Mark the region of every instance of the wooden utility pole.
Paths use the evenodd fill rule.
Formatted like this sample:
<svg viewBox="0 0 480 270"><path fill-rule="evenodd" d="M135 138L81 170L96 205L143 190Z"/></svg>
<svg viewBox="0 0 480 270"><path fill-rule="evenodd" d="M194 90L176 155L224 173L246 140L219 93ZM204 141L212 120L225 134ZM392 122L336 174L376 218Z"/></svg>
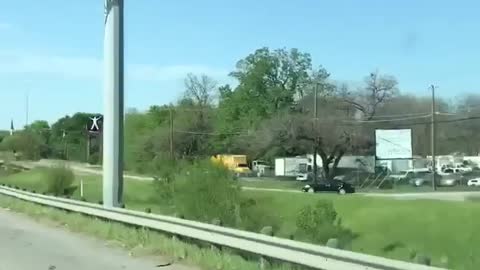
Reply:
<svg viewBox="0 0 480 270"><path fill-rule="evenodd" d="M314 130L314 144L313 163L313 168L314 182L317 182L318 180L317 158L318 150L318 144L317 123L318 118L317 109L318 89L318 83L316 83L314 89L314 126L313 124Z"/></svg>
<svg viewBox="0 0 480 270"><path fill-rule="evenodd" d="M432 187L435 192L436 189L436 155L435 151L436 145L436 112L435 91L435 86L431 85L432 100L431 107L431 144L432 166Z"/></svg>
<svg viewBox="0 0 480 270"><path fill-rule="evenodd" d="M86 163L90 162L89 161L90 155L90 134L88 129L88 125L86 123L85 128L84 132L85 130L86 141L86 155L85 153Z"/></svg>
<svg viewBox="0 0 480 270"><path fill-rule="evenodd" d="M67 145L66 135L66 131L64 129L62 132L62 139L64 146L63 152L65 160L68 160Z"/></svg>

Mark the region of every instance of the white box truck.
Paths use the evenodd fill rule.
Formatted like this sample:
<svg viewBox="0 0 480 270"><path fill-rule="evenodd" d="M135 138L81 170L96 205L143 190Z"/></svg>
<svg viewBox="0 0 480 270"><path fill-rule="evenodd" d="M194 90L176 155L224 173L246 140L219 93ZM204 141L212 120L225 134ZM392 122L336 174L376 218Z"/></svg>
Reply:
<svg viewBox="0 0 480 270"><path fill-rule="evenodd" d="M295 177L298 175L299 171L299 166L300 164L304 164L308 162L308 159L305 157L286 157L282 158L279 158L275 159L275 176L280 176Z"/></svg>

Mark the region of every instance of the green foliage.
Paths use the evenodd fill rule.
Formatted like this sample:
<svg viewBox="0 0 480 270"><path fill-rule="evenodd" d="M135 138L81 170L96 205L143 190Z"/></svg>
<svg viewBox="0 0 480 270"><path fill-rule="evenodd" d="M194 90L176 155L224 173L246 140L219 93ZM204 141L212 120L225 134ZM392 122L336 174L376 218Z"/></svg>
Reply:
<svg viewBox="0 0 480 270"><path fill-rule="evenodd" d="M90 117L97 116L100 114L88 113L76 113L72 116L66 116L60 119L51 126L51 133L49 142L49 146L51 149L51 157L56 158L86 162L87 136L87 125L91 122ZM91 146L90 155L92 155L99 151L100 147L98 147L100 143L100 139L95 139L91 141Z"/></svg>
<svg viewBox="0 0 480 270"><path fill-rule="evenodd" d="M282 224L282 220L276 215L275 211L273 211L267 206L271 204L271 200L268 198L248 198L242 194L240 206L241 212L241 223L237 225L243 229L250 231L259 232L265 226L271 226L273 231L277 231Z"/></svg>
<svg viewBox="0 0 480 270"><path fill-rule="evenodd" d="M32 132L26 131L16 133L12 136L5 137L0 146L2 150L15 152L19 154L23 159L30 160L36 160L40 159L45 151L46 145L42 140L42 139L39 135Z"/></svg>
<svg viewBox="0 0 480 270"><path fill-rule="evenodd" d="M296 103L295 99L303 98L307 90L311 88L314 82L324 82L329 75L322 68L320 72L315 72L312 67L310 55L294 49L288 50L284 49L272 50L263 47L237 62L236 69L230 75L238 80L239 84L233 92L228 85L220 88L220 99L217 117L216 126L220 133L234 134L241 130L257 128L261 122L270 118L277 113L290 108ZM226 135L219 139L222 146L229 152L234 152L239 149L245 149L242 142L236 142L241 138L234 135Z"/></svg>
<svg viewBox="0 0 480 270"><path fill-rule="evenodd" d="M188 219L192 219L205 222L209 222L215 218L220 219L226 226L233 226L239 223L240 216L240 189L233 180L232 174L222 166L217 165L208 160L200 161L186 167L175 176L174 187L174 203L178 211Z"/></svg>
<svg viewBox="0 0 480 270"><path fill-rule="evenodd" d="M131 110L125 115L124 136L126 169L144 173L148 171L148 165L154 157L153 140L153 136L157 128L163 127L168 119L168 111L166 106L152 106L147 112L142 113L135 110Z"/></svg>
<svg viewBox="0 0 480 270"><path fill-rule="evenodd" d="M89 155L88 163L94 165L103 163L102 162L101 157L99 152L94 152L94 153Z"/></svg>
<svg viewBox="0 0 480 270"><path fill-rule="evenodd" d="M2 143L3 139L9 136L10 136L10 135L9 131L0 130L0 144Z"/></svg>
<svg viewBox="0 0 480 270"><path fill-rule="evenodd" d="M181 161L173 160L166 158L159 157L151 162L151 170L154 175L155 201L159 202L163 204L173 204L174 192L174 182L176 174L179 173L184 166L188 167L188 163Z"/></svg>
<svg viewBox="0 0 480 270"><path fill-rule="evenodd" d="M337 85L330 78L330 73L321 66L313 67L311 55L294 48L271 49L266 47L256 50L239 60L230 75L236 81L234 86L228 85L218 86L214 79L201 74L187 74L185 81L185 90L178 102L166 105L153 105L146 111L128 110L125 116L124 139L125 169L147 174L156 173L154 163L171 151L176 160L191 160L203 159L215 154L247 154L250 159L273 159L280 156L295 156L313 152L316 146L323 162L323 174L329 179L336 175L336 167L344 155L373 155L375 143L372 138L375 129L412 124L412 139L414 154L425 155L429 154L430 123L421 124L421 119L408 119L373 122L368 125L338 125L338 119L356 121L355 117L373 120L381 120L380 115L415 113L422 114L430 110L430 99L399 94L395 77L375 72L366 77L365 82L356 90L349 89L348 85ZM94 113L77 113L61 118L50 127L46 121L36 121L25 127L25 132L16 132L15 136L8 136L8 131L0 132L0 149L20 152L25 159L53 158L87 162L86 127ZM479 126L470 121L442 123L445 128L438 128L438 138L443 142L437 145L439 154L447 154L458 151L470 155L479 155L480 148L475 146L480 136ZM452 104L437 98L437 111L457 113L467 116L475 116L478 110L472 109L480 100L480 95L467 95ZM100 164L101 136L91 139L89 163ZM314 89L318 89L317 106L319 118L315 129L312 124ZM438 120L448 120L450 116L438 115Z"/></svg>
<svg viewBox="0 0 480 270"><path fill-rule="evenodd" d="M74 213L68 213L64 211L53 208L44 207L5 196L0 198L0 207L11 209L16 212L20 212L48 225L54 223L60 225L73 232L81 232L120 246L129 251L129 254L135 257L142 256L158 256L181 260L182 264L193 265L197 266L201 269L244 270L258 270L258 260L249 260L235 252L231 251L219 252L192 241L179 241L165 234L143 228L138 228L124 224L107 221ZM304 268L284 263L276 263L271 266L270 270L300 270Z"/></svg>
<svg viewBox="0 0 480 270"><path fill-rule="evenodd" d="M75 178L74 174L72 170L62 165L60 165L53 167L44 169L44 174L46 186L46 192L56 195L68 195L68 196L72 195L76 188L72 186L74 182Z"/></svg>
<svg viewBox="0 0 480 270"><path fill-rule="evenodd" d="M329 239L334 238L348 240L348 236L351 234L346 229L342 228L341 221L337 220L337 213L331 201L323 200L318 200L315 205L305 205L300 211L296 219L296 226L300 235L306 238L306 240L316 243L325 244Z"/></svg>

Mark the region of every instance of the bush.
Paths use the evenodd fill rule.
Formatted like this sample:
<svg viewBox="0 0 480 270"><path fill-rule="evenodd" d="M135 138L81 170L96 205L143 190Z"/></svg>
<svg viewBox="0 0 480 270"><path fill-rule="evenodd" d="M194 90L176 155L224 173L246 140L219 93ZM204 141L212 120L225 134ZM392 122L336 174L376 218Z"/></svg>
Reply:
<svg viewBox="0 0 480 270"><path fill-rule="evenodd" d="M155 195L154 200L163 204L173 204L174 182L175 177L181 170L185 166L189 165L182 161L173 160L165 158L157 158L151 162L149 170L153 172L154 178Z"/></svg>
<svg viewBox="0 0 480 270"><path fill-rule="evenodd" d="M77 187L72 186L75 178L74 174L72 170L64 166L56 166L54 167L45 169L45 177L46 189L47 193L53 194L58 196L59 195L71 196Z"/></svg>
<svg viewBox="0 0 480 270"><path fill-rule="evenodd" d="M299 213L296 220L296 224L299 236L305 240L316 243L325 244L329 239L334 238L339 239L340 246L344 246L352 239L352 233L348 230L342 227L341 219L337 218L337 213L335 210L331 201L324 200L320 200L314 205L307 205L302 208Z"/></svg>
<svg viewBox="0 0 480 270"><path fill-rule="evenodd" d="M239 224L239 228L250 231L259 232L263 227L268 225L273 227L273 231L278 231L282 223L281 217L279 217L277 211L271 211L268 206L272 203L272 198L255 198L257 199L249 198L242 198L240 203L241 215L241 224Z"/></svg>
<svg viewBox="0 0 480 270"><path fill-rule="evenodd" d="M100 154L99 152L95 152L91 154L90 154L88 158L88 163L92 165L96 165L101 164L102 160L100 158Z"/></svg>
<svg viewBox="0 0 480 270"><path fill-rule="evenodd" d="M178 211L188 219L192 219L204 222L209 222L215 218L221 219L222 223L228 226L234 226L240 223L240 189L233 180L233 176L227 169L220 165L213 164L209 159L204 161L196 162L192 165L187 166L175 175L175 179L173 186L173 200Z"/></svg>
<svg viewBox="0 0 480 270"><path fill-rule="evenodd" d="M16 159L37 160L41 158L41 154L45 152L48 147L42 142L41 137L37 134L30 132L24 132L18 132L11 136L6 137L2 142L0 148L4 150L17 152Z"/></svg>

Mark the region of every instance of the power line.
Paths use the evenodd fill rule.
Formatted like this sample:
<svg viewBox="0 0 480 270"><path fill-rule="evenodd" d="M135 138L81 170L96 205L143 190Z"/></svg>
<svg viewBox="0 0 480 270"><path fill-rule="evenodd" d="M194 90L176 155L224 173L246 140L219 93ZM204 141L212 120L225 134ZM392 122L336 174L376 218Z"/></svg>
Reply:
<svg viewBox="0 0 480 270"><path fill-rule="evenodd" d="M437 112L434 114L438 115L449 116L457 116L460 114L455 113L441 112Z"/></svg>
<svg viewBox="0 0 480 270"><path fill-rule="evenodd" d="M471 120L476 120L480 119L480 116L473 116L469 117L456 119L444 120L438 120L437 123L450 123L466 121Z"/></svg>
<svg viewBox="0 0 480 270"><path fill-rule="evenodd" d="M168 107L157 107L153 110L147 110L142 113L147 113L157 111L164 111L166 112L171 110L174 111L179 111L196 112L203 112L212 111L217 109L219 108L209 107L195 109L193 108L188 108L174 107L171 109ZM142 112L137 112L140 113Z"/></svg>
<svg viewBox="0 0 480 270"><path fill-rule="evenodd" d="M442 120L436 120L436 124L444 124L460 122L472 120L480 120L480 116L471 116L473 117L460 118L456 119ZM406 127L411 126L422 125L431 124L431 121L427 121L429 122L420 122L404 124L397 124L394 126L401 127Z"/></svg>
<svg viewBox="0 0 480 270"><path fill-rule="evenodd" d="M421 119L429 117L431 117L431 114L425 114L427 115L412 117L408 117L392 119L376 120L344 120L341 122L350 123L379 123L390 122L403 121L410 120Z"/></svg>
<svg viewBox="0 0 480 270"><path fill-rule="evenodd" d="M174 130L175 133L191 134L194 135L203 135L216 136L233 135L244 136L248 136L248 134L242 133L219 133L201 132L188 131L178 130Z"/></svg>
<svg viewBox="0 0 480 270"><path fill-rule="evenodd" d="M465 107L458 109L461 111L469 111L473 109L475 110L476 109L480 109L480 104L476 105L468 105Z"/></svg>
<svg viewBox="0 0 480 270"><path fill-rule="evenodd" d="M374 115L373 118L388 118L403 117L407 117L420 116L431 115L427 112L423 113L419 113L403 114L396 114L378 115Z"/></svg>

